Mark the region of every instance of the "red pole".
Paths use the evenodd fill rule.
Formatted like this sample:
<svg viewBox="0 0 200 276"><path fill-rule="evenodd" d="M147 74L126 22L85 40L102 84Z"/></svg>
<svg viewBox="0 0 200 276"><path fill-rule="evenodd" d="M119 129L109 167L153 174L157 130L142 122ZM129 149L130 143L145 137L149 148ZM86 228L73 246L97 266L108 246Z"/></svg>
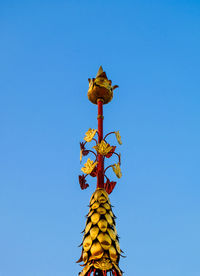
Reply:
<svg viewBox="0 0 200 276"><path fill-rule="evenodd" d="M97 156L98 163L97 168L97 188L104 188L104 163L103 156L99 154ZM98 108L98 118L97 116L98 122L98 143L100 143L103 138L103 104L103 99L99 99L97 100Z"/></svg>

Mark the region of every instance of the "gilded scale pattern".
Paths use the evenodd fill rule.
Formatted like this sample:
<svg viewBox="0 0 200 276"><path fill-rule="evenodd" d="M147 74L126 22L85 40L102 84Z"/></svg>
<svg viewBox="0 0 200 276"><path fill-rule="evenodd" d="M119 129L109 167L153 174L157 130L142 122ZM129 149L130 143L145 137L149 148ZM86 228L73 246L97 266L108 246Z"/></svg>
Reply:
<svg viewBox="0 0 200 276"><path fill-rule="evenodd" d="M93 194L90 200L90 208L87 217L86 225L84 230L83 245L81 258L78 262L83 261L85 265L84 270L78 275L83 276L93 267L102 271L112 271L113 268L118 271L118 275L122 275L122 273L118 266L120 257L121 251L115 225L115 216L113 213L110 201L107 192L103 189L97 189Z"/></svg>

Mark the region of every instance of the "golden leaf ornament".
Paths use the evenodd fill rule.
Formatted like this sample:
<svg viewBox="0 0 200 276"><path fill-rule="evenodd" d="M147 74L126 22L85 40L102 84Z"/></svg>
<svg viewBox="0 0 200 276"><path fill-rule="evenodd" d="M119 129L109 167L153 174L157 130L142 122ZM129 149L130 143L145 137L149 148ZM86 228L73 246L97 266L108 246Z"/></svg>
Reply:
<svg viewBox="0 0 200 276"><path fill-rule="evenodd" d="M114 172L118 178L121 178L122 176L120 165L119 163L112 165L112 168Z"/></svg>
<svg viewBox="0 0 200 276"><path fill-rule="evenodd" d="M103 140L101 140L101 142L95 146L93 148L100 154L104 156L106 155L112 150L112 146L111 146Z"/></svg>
<svg viewBox="0 0 200 276"><path fill-rule="evenodd" d="M89 129L85 134L84 140L87 142L91 142L97 131L98 130L94 129L89 128Z"/></svg>
<svg viewBox="0 0 200 276"><path fill-rule="evenodd" d="M94 169L98 162L96 162L92 161L89 157L86 163L85 163L83 168L80 169L86 174L90 174Z"/></svg>
<svg viewBox="0 0 200 276"><path fill-rule="evenodd" d="M80 163L82 161L83 151L81 148L80 153Z"/></svg>
<svg viewBox="0 0 200 276"><path fill-rule="evenodd" d="M115 135L117 140L120 145L122 145L121 136L118 130L117 132L116 130Z"/></svg>

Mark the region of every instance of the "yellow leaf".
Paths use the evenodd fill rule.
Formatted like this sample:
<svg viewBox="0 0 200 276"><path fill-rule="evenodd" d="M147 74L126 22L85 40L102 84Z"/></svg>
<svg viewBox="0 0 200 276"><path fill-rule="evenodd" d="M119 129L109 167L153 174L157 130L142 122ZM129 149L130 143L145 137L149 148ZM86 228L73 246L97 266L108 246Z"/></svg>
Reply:
<svg viewBox="0 0 200 276"><path fill-rule="evenodd" d="M112 146L111 146L103 140L102 139L101 143L100 143L93 147L98 153L105 156L106 155L112 150Z"/></svg>
<svg viewBox="0 0 200 276"><path fill-rule="evenodd" d="M112 165L112 168L117 177L120 178L122 177L121 169L119 163L118 163L114 165Z"/></svg>
<svg viewBox="0 0 200 276"><path fill-rule="evenodd" d="M98 162L93 163L95 162L91 160L90 159L89 157L86 163L85 163L83 168L80 169L86 174L90 174L94 169Z"/></svg>
<svg viewBox="0 0 200 276"><path fill-rule="evenodd" d="M117 140L120 145L122 145L121 137L119 131L117 131L115 132L116 138Z"/></svg>
<svg viewBox="0 0 200 276"><path fill-rule="evenodd" d="M80 153L80 161L81 163L82 159L83 153L82 155L83 150L81 148Z"/></svg>
<svg viewBox="0 0 200 276"><path fill-rule="evenodd" d="M98 130L94 129L89 128L89 129L85 134L84 140L87 142L91 142L97 131Z"/></svg>

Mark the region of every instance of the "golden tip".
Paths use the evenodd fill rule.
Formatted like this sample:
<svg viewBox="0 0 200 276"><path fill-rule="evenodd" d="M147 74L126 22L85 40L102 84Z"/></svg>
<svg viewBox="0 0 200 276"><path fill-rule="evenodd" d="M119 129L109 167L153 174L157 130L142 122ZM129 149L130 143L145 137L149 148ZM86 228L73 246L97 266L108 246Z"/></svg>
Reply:
<svg viewBox="0 0 200 276"><path fill-rule="evenodd" d="M96 78L102 74L103 73L103 69L102 66L100 66L96 76Z"/></svg>

